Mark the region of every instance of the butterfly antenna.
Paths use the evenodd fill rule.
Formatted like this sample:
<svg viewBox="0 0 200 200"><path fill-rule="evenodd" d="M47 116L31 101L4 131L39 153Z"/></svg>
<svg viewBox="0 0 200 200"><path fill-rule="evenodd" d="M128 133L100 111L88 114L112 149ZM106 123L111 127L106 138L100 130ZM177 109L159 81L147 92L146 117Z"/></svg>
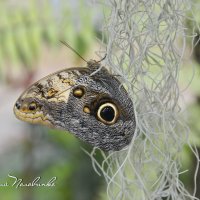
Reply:
<svg viewBox="0 0 200 200"><path fill-rule="evenodd" d="M103 61L107 56L107 54L105 54L105 56L100 60L95 63L99 63Z"/></svg>
<svg viewBox="0 0 200 200"><path fill-rule="evenodd" d="M66 46L76 54L83 60L87 63L89 62L83 58L77 51L70 46L67 42L60 40L60 42Z"/></svg>

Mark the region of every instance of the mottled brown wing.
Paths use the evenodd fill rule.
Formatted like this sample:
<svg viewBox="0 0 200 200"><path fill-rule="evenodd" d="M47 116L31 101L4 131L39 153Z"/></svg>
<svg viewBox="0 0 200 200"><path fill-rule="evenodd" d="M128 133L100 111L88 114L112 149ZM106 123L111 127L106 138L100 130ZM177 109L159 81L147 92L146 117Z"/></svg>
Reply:
<svg viewBox="0 0 200 200"><path fill-rule="evenodd" d="M49 122L48 115L44 115L44 113L41 109L39 105L37 104L38 100L55 103L63 102L67 102L68 100L69 94L71 90L69 89L75 85L78 78L83 75L89 73L89 69L87 68L83 68L79 67L81 68L71 68L58 71L43 78L36 82L26 89L18 99L14 107L14 112L17 118L24 121L36 124L41 124L51 126L52 123Z"/></svg>

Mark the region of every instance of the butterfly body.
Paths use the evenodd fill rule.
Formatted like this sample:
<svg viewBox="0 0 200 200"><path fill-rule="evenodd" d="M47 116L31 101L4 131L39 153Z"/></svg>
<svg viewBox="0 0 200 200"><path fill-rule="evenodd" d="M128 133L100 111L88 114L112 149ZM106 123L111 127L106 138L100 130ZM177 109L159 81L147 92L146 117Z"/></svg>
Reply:
<svg viewBox="0 0 200 200"><path fill-rule="evenodd" d="M109 73L105 68L95 61L88 62L88 68L73 68L60 71L53 74L42 79L31 86L20 96L14 108L14 111L17 117L21 120L37 124L43 124L51 127L65 130L71 132L79 138L95 146L107 151L112 150L116 151L121 149L129 144L133 136L135 129L135 119L133 103L125 89L117 78Z"/></svg>

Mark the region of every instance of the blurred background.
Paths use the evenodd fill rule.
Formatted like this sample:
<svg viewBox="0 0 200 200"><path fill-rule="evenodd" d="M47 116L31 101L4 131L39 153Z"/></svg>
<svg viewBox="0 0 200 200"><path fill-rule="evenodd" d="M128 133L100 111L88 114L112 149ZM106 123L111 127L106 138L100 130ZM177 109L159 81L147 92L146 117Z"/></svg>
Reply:
<svg viewBox="0 0 200 200"><path fill-rule="evenodd" d="M91 147L68 133L51 129L22 122L16 119L12 111L15 101L28 85L45 76L60 69L71 67L87 65L75 53L59 42L59 40L66 41L87 60L94 59L99 59L95 52L100 50L98 39L101 39L101 35L103 20L103 15L100 8L93 6L85 0L68 1L60 0L23 0L19 1L13 0L1 0L0 5L0 112L0 198L8 200L37 200L41 199L46 200L56 199L63 200L106 200L106 191L103 178L98 176L93 169L89 156L85 154L81 148L91 151ZM185 59L184 66L181 71L180 78L180 87L183 92L181 97L183 104L183 112L187 112L187 118L191 131L190 141L192 145L196 145L200 153L200 125L199 121L200 113L200 51L199 34L195 40L197 44L190 59ZM191 192L194 187L193 175L195 172L196 160L188 146L185 146L182 154L183 170L188 170L187 173L181 174L180 178ZM3 187L1 184L11 181L8 174L21 178L26 182L30 182L36 177L41 176L41 182L49 181L52 177L57 177L56 183L56 187ZM200 172L197 177L198 186L196 196L200 198ZM186 21L187 27L193 31L193 24ZM192 46L188 41L188 57ZM187 87L193 77L191 85Z"/></svg>

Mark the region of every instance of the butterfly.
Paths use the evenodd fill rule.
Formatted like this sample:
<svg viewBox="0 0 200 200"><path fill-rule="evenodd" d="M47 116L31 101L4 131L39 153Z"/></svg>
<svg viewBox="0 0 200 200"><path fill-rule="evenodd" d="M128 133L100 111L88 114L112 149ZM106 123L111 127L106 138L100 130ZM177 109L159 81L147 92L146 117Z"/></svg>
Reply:
<svg viewBox="0 0 200 200"><path fill-rule="evenodd" d="M14 113L18 119L35 124L41 124L52 128L61 129L70 132L82 140L87 142L93 146L106 151L117 151L127 146L131 141L135 131L136 126L133 102L119 80L98 62L92 60L87 62L87 67L71 68L62 70L49 75L43 78L32 85L19 97L14 106Z"/></svg>

